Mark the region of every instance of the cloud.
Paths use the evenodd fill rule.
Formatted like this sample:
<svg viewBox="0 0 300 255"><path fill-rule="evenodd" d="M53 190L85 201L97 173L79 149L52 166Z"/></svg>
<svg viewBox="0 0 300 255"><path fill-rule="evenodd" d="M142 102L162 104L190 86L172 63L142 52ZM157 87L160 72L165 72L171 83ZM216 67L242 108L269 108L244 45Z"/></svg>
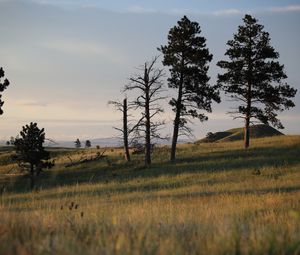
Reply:
<svg viewBox="0 0 300 255"><path fill-rule="evenodd" d="M168 14L177 15L192 14L200 14L197 12L193 11L189 9L178 9L174 8L173 10L172 8Z"/></svg>
<svg viewBox="0 0 300 255"><path fill-rule="evenodd" d="M221 10L213 12L212 14L216 16L224 16L239 15L244 14L244 12L240 10L236 9L223 9L225 10Z"/></svg>
<svg viewBox="0 0 300 255"><path fill-rule="evenodd" d="M226 9L212 12L211 14L215 16L225 16L242 15L246 13L259 13L263 12L263 13L267 12L276 13L285 13L296 12L300 12L300 5L291 5L287 6L279 7L274 7L265 9L249 10L242 10L231 8L233 9Z"/></svg>
<svg viewBox="0 0 300 255"><path fill-rule="evenodd" d="M16 103L21 106L37 107L47 107L49 104L45 102L33 101L23 101Z"/></svg>
<svg viewBox="0 0 300 255"><path fill-rule="evenodd" d="M149 8L145 8L140 6L133 6L127 9L126 8L126 12L135 13L160 13L170 15L185 15L183 14L190 15L199 15L226 16L243 15L246 13L264 13L268 12L275 13L281 13L300 12L300 5L288 5L290 6L276 7L262 9L246 10L242 10L234 8L228 9L224 9L211 12L205 12L196 10L188 9L178 9L174 8L167 11L161 11Z"/></svg>
<svg viewBox="0 0 300 255"><path fill-rule="evenodd" d="M139 14L148 13L157 13L157 10L156 10L152 8L146 8L141 6L135 5L134 6L130 6L130 7L126 9L126 12Z"/></svg>
<svg viewBox="0 0 300 255"><path fill-rule="evenodd" d="M113 120L103 119L99 120L93 119L65 119L67 118L61 119L57 119L53 118L52 120L51 118L47 119L41 118L37 120L40 121L38 122L57 124L70 125L74 124L79 125L91 124L100 125L98 124L107 125L112 125L121 123L121 121L119 120Z"/></svg>
<svg viewBox="0 0 300 255"><path fill-rule="evenodd" d="M269 11L276 13L283 13L296 12L300 12L300 5L288 5L290 6L278 7L274 7L269 9Z"/></svg>
<svg viewBox="0 0 300 255"><path fill-rule="evenodd" d="M299 115L291 114L286 114L282 116L281 119L287 121L300 121L300 117Z"/></svg>
<svg viewBox="0 0 300 255"><path fill-rule="evenodd" d="M64 40L55 40L43 42L41 44L42 47L51 50L58 51L63 53L77 56L82 57L102 57L114 63L120 63L124 61L124 57L114 49L109 46L96 42L82 41L76 40L78 41L62 39Z"/></svg>
<svg viewBox="0 0 300 255"><path fill-rule="evenodd" d="M220 10L212 12L203 12L195 10L187 9L171 9L169 13L167 14L180 15L188 14L193 15L199 15L212 16L210 15L217 16L225 16L240 15L245 13L241 10L235 9L228 9Z"/></svg>
<svg viewBox="0 0 300 255"><path fill-rule="evenodd" d="M80 0L30 0L31 2L39 4L56 6L69 7L83 7L86 5L96 5L94 4L98 1L94 0L84 0L86 1Z"/></svg>

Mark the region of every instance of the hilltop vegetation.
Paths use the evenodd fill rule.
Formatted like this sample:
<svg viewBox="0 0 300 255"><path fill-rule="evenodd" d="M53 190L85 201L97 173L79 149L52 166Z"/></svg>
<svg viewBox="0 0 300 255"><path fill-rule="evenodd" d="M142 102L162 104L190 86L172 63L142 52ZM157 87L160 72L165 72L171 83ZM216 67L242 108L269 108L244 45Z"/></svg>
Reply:
<svg viewBox="0 0 300 255"><path fill-rule="evenodd" d="M1 179L2 193L0 201L0 254L236 254L298 254L300 247L300 201L300 136L279 136L270 138L254 139L251 149L244 150L241 141L225 143L211 143L192 145L179 145L178 154L181 159L175 164L168 163L169 147L156 148L153 153L153 164L151 168L144 168L142 155L133 155L132 162L126 163L119 149L107 149L107 159L73 167L65 168L69 161L91 156L97 153L97 149L77 150L53 149L52 154L56 161L56 166L50 171L44 173L39 181L37 191L29 192L29 180L24 179L23 175L13 171L8 174L4 174L15 167L10 161L3 161L11 152L1 151Z"/></svg>

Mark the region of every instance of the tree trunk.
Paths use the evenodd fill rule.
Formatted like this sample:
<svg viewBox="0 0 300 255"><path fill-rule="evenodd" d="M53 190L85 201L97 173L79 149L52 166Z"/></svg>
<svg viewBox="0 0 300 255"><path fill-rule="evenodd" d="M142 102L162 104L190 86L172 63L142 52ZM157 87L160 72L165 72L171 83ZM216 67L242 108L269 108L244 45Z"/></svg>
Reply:
<svg viewBox="0 0 300 255"><path fill-rule="evenodd" d="M176 107L176 115L174 121L174 125L172 142L171 153L171 159L170 157L171 162L174 162L176 158L176 149L179 131L180 119L181 114L181 110L182 106L181 107L182 102L182 98L183 82L183 75L181 72L180 82L178 91L178 95Z"/></svg>
<svg viewBox="0 0 300 255"><path fill-rule="evenodd" d="M146 87L145 90L145 133L145 166L147 166L151 164L151 127L150 118L150 103L149 86L149 82L148 71L145 65L145 70L144 79Z"/></svg>
<svg viewBox="0 0 300 255"><path fill-rule="evenodd" d="M123 101L123 130L124 148L124 152L126 161L129 162L131 160L129 151L128 138L128 116L127 101L126 97Z"/></svg>
<svg viewBox="0 0 300 255"><path fill-rule="evenodd" d="M246 149L249 147L250 143L250 130L249 130L251 114L252 113L251 109L252 105L251 106L252 100L252 75L253 65L252 60L250 55L248 58L248 66L247 85L247 93L246 97L247 103L246 114L245 119L244 138L244 148ZM252 40L250 36L249 41L249 47L251 53L252 51Z"/></svg>
<svg viewBox="0 0 300 255"><path fill-rule="evenodd" d="M250 142L250 132L249 128L250 124L251 110L251 102L252 94L251 83L252 82L248 81L247 99L247 107L245 120L244 137L244 146L246 150L249 146ZM251 64L250 67L251 69Z"/></svg>
<svg viewBox="0 0 300 255"><path fill-rule="evenodd" d="M246 150L248 148L250 143L249 144L250 140L250 128L249 130L250 122L250 118L248 115L246 118L244 132L244 146Z"/></svg>
<svg viewBox="0 0 300 255"><path fill-rule="evenodd" d="M30 186L31 190L33 190L35 185L34 170L34 166L32 163L30 166Z"/></svg>
<svg viewBox="0 0 300 255"><path fill-rule="evenodd" d="M176 149L178 137L179 130L180 114L178 110L177 109L176 116L174 122L173 136L172 140L171 155L171 159L169 159L173 162L175 161L176 157Z"/></svg>

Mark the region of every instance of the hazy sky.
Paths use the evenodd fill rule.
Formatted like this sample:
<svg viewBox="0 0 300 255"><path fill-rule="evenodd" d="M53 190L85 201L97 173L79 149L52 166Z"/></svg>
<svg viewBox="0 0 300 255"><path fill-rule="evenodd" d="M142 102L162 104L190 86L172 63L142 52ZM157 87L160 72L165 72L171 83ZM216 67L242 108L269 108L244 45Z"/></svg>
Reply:
<svg viewBox="0 0 300 255"><path fill-rule="evenodd" d="M45 127L47 136L59 140L67 140L108 137L116 134L111 126L120 124L120 115L107 105L108 100L122 98L121 89L131 74L136 72L136 68L152 57L159 54L156 48L166 43L168 31L185 14L192 20L198 21L207 40L207 45L214 56L210 69L211 82L215 83L217 74L220 70L215 65L217 61L223 59L227 42L237 30L237 26L242 23L242 18L245 13L253 14L271 35L271 43L280 54L280 62L284 64L288 78L287 82L300 90L300 53L299 49L300 41L299 27L300 23L300 1L284 0L248 0L168 0L136 1L124 0L120 1L82 0L0 0L0 64L4 69L12 85L3 93L4 105L4 113L0 118L0 140L16 135L23 125L31 121L37 121L41 127ZM234 121L225 113L232 105L223 97L222 103L214 106L208 122L200 124L195 121L194 130L197 137L205 135L208 131L217 131L233 127L241 126L242 122ZM290 134L300 134L300 91L295 98L296 105L294 109L280 115L282 122L286 128L283 132ZM165 102L165 117L169 124L165 132L171 133L170 124L173 118L173 114Z"/></svg>

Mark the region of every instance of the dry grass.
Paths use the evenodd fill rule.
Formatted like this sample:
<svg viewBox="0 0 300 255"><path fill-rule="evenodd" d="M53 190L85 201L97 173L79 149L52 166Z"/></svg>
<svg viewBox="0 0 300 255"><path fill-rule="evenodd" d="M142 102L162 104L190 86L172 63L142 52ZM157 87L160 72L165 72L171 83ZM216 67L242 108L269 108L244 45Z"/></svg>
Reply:
<svg viewBox="0 0 300 255"><path fill-rule="evenodd" d="M3 177L2 183L10 181L9 189L0 197L0 254L231 254L300 254L300 136L289 136L255 140L250 150L244 152L240 142L180 146L177 165L169 164L166 159L168 148L157 148L153 167L145 169L139 164L142 160L138 155L131 164L124 164L117 150L109 151L109 163L105 161L65 170L62 165L68 162L66 153L56 155L58 164L51 174L45 175L40 183L41 189L35 192L26 191L26 179ZM74 157L80 157L80 152L67 152ZM95 153L94 149L86 153Z"/></svg>

